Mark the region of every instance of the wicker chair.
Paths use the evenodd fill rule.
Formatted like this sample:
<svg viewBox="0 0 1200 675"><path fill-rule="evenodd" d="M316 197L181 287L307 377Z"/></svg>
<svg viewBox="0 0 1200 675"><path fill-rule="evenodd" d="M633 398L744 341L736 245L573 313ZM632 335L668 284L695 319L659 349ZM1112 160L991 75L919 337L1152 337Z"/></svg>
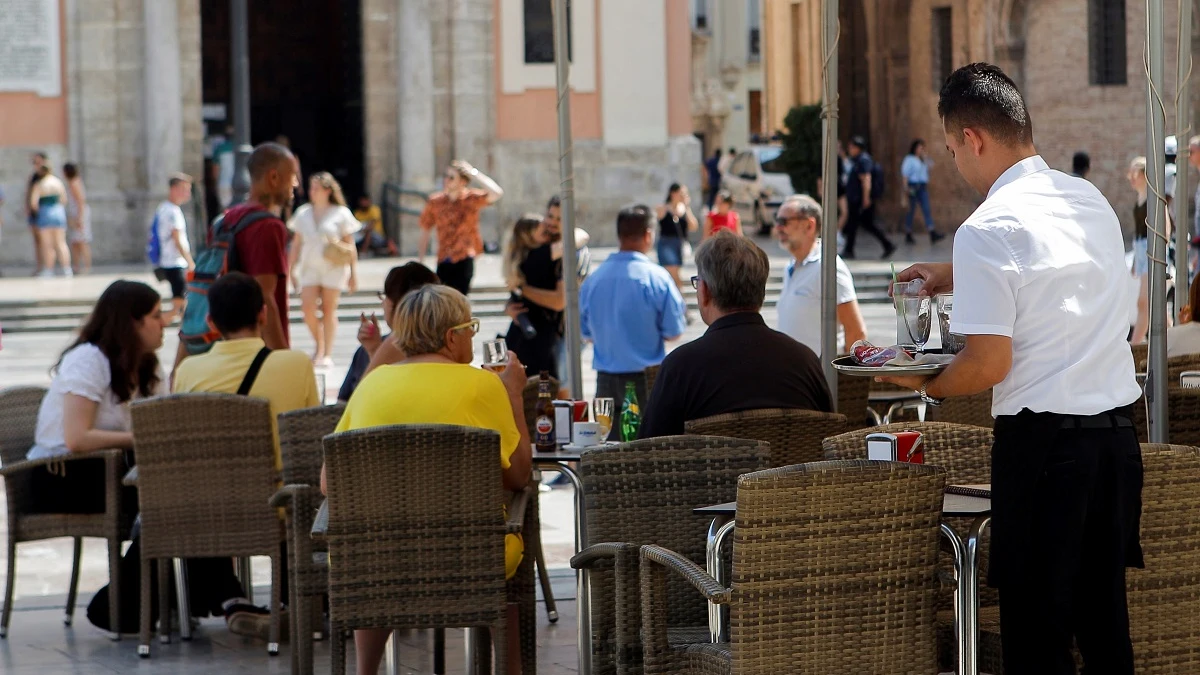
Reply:
<svg viewBox="0 0 1200 675"><path fill-rule="evenodd" d="M506 603L515 599L521 606L522 665L524 674L536 675L535 597L532 559L526 556L513 580L505 582L504 533L519 532L529 524L524 498L514 501L506 524L500 507L507 502L497 461L499 438L494 431L455 426L409 425L371 428L332 435L324 440L328 494L329 587L332 673L345 673L347 632L362 628L420 629L446 627L474 627L494 629L497 663L505 664Z"/></svg>
<svg viewBox="0 0 1200 675"><path fill-rule="evenodd" d="M771 466L784 466L822 460L822 442L827 437L844 433L848 428L846 415L795 409L758 409L713 416L685 422L685 431L689 434L738 438L764 441L770 444Z"/></svg>
<svg viewBox="0 0 1200 675"><path fill-rule="evenodd" d="M764 443L726 438L687 436L657 438L587 451L582 454L581 475L588 508L588 542L606 542L591 545L572 559L572 567L588 570L592 596L593 672L597 675L641 673L640 604L638 589L638 545L656 543L671 547L691 561L704 562L707 519L693 515L692 508L735 500L738 475L767 467L770 449ZM684 629L672 635L673 642L692 642L707 638L707 610L702 599L688 592L683 583L672 583L672 626Z"/></svg>
<svg viewBox="0 0 1200 675"><path fill-rule="evenodd" d="M278 476L274 464L274 437L269 404L266 400L233 395L204 393L175 395L133 403L131 413L138 467L138 487L141 523L141 640L138 651L141 657L150 656L151 618L151 563L158 560L160 581L169 579L169 561L174 558L270 556L272 571L268 654L279 653L279 618L284 526L268 503L277 488ZM160 591L161 617L169 616L170 593ZM168 620L159 621L161 641L169 642Z"/></svg>
<svg viewBox="0 0 1200 675"><path fill-rule="evenodd" d="M1131 349L1135 365L1138 372L1145 372L1146 364L1148 360L1148 351L1149 343L1143 343L1136 345L1131 345Z"/></svg>
<svg viewBox="0 0 1200 675"><path fill-rule="evenodd" d="M56 458L52 461L69 463L83 459L103 459L106 463L106 508L103 514L43 514L30 512L32 472L46 466L51 460L26 460L25 455L33 445L38 411L46 390L40 387L16 387L0 391L0 474L3 478L7 499L7 523L8 527L7 570L3 615L0 621L0 638L6 637L11 616L16 566L16 548L18 543L70 536L74 539L72 575L69 584L64 623L71 626L76 601L83 536L107 539L109 558L109 616L112 639L119 640L119 564L122 540L128 539L133 513L123 512L121 478L126 469L124 455L119 449Z"/></svg>
<svg viewBox="0 0 1200 675"><path fill-rule="evenodd" d="M837 412L846 416L848 424L847 430L862 428L875 423L875 419L870 410L869 400L871 383L871 378L852 376L838 370L837 389L838 406Z"/></svg>
<svg viewBox="0 0 1200 675"><path fill-rule="evenodd" d="M873 673L936 673L935 614L936 569L945 472L929 465L855 461L825 462L786 467L745 475L739 479L732 584L727 590L690 559L657 545L642 547L641 579L646 672L711 674L774 675L781 673L819 673L826 675ZM693 644L683 648L668 642L672 608L678 599L668 591L671 578L692 585L691 595L730 606L732 642L725 644Z"/></svg>
<svg viewBox="0 0 1200 675"><path fill-rule="evenodd" d="M279 414L277 420L282 462L282 478L284 485L271 500L271 506L287 508L287 524L289 591L289 614L293 671L308 673L313 672L313 640L320 627L321 605L319 601L328 588L328 568L325 547L314 541L310 534L316 512L324 498L319 491L319 475L323 459L322 438L334 432L344 410L344 405L316 407Z"/></svg>
<svg viewBox="0 0 1200 675"><path fill-rule="evenodd" d="M1169 386L1167 398L1168 438L1174 445L1200 446L1200 389L1187 389L1176 386ZM1145 397L1141 397L1133 406L1134 425L1140 441L1145 442L1148 437L1148 423Z"/></svg>
<svg viewBox="0 0 1200 675"><path fill-rule="evenodd" d="M932 421L936 421L990 428L994 427L994 419L991 413L992 403L992 391L990 390L970 396L948 398L941 406L930 406L928 418Z"/></svg>
<svg viewBox="0 0 1200 675"><path fill-rule="evenodd" d="M1200 637L1191 618L1200 616L1200 532L1191 519L1179 516L1200 512L1200 449L1177 445L1142 444L1144 478L1142 496L1141 539L1146 569L1127 569L1127 596L1136 672L1145 675L1193 675L1200 671ZM998 622L981 620L980 669L995 675L1005 675L999 648L1000 638Z"/></svg>

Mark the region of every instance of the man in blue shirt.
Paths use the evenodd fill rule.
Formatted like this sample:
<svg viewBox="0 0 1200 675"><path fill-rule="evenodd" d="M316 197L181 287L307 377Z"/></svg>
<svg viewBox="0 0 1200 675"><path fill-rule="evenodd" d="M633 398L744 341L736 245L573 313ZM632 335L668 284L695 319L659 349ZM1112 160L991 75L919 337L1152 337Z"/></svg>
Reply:
<svg viewBox="0 0 1200 675"><path fill-rule="evenodd" d="M616 219L620 250L606 259L586 280L580 290L580 315L582 336L593 342L593 364L598 374L597 397L623 398L627 382L634 382L639 402L644 405L646 398L644 369L661 363L666 356L665 342L679 338L686 328L686 305L672 278L666 270L650 261L646 254L653 246L655 225L651 209L643 204L623 209Z"/></svg>

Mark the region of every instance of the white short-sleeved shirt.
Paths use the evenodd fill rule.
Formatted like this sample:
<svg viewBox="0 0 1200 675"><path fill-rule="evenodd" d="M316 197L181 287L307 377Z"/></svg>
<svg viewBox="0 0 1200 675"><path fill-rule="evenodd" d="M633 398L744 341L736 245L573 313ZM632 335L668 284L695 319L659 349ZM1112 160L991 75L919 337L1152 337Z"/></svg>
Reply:
<svg viewBox="0 0 1200 675"><path fill-rule="evenodd" d="M93 429L108 431L130 431L131 425L128 403L120 403L110 387L111 380L110 361L95 344L85 343L70 350L64 355L38 413L34 445L25 456L30 460L68 455L64 437L64 420L65 398L67 394L74 394L98 403ZM158 385L153 395L167 394L167 378L160 367Z"/></svg>
<svg viewBox="0 0 1200 675"><path fill-rule="evenodd" d="M176 246L171 233L179 231L182 250L190 253L190 246L187 236L185 218L181 208L177 205L169 201L163 201L156 210L155 217L155 225L160 246L160 261L158 266L162 268L187 268L187 259L182 255L181 248Z"/></svg>
<svg viewBox="0 0 1200 675"><path fill-rule="evenodd" d="M324 249L327 242L339 240L362 229L362 223L357 220L349 209L343 206L333 205L326 208L319 222L317 221L311 204L306 204L297 209L287 226L302 237L302 246L298 263L301 269L305 269L327 271L335 267L324 258Z"/></svg>
<svg viewBox="0 0 1200 675"><path fill-rule="evenodd" d="M778 321L778 330L807 346L820 356L821 343L821 247L818 241L811 253L802 261L793 260L789 263L784 275L783 288L777 305ZM837 304L841 305L857 299L852 275L847 265L840 256L836 258ZM844 343L844 331L839 324L838 333L838 344Z"/></svg>
<svg viewBox="0 0 1200 675"><path fill-rule="evenodd" d="M1013 415L1028 407L1031 411L1081 415L1096 414L1134 402L1140 395L1128 342L1125 287L1117 281L1127 276L1120 222L1104 196L1089 182L1051 169L1039 155L1014 164L993 185L987 198L956 232L953 256L955 306L951 319L954 332L967 335L999 335L1013 338L1012 367L1007 377L994 388L992 415Z"/></svg>

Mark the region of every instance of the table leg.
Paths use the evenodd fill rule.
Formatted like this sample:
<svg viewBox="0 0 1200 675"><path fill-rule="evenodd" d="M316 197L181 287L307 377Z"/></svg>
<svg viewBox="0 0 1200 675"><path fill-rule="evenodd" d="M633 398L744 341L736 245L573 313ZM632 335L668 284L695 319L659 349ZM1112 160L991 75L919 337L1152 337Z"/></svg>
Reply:
<svg viewBox="0 0 1200 675"><path fill-rule="evenodd" d="M956 585L953 604L954 624L957 650L957 667L956 672L960 675L966 675L969 671L968 659L969 647L966 642L967 633L964 612L970 587L967 584L967 576L964 571L967 562L964 542L948 523L942 522L940 527L943 535L950 543L952 550Z"/></svg>
<svg viewBox="0 0 1200 675"><path fill-rule="evenodd" d="M891 423L893 414L903 409L903 402L893 402L889 407L882 419L882 425L886 425Z"/></svg>
<svg viewBox="0 0 1200 675"><path fill-rule="evenodd" d="M180 634L181 640L187 641L192 638L191 626L190 603L185 560L177 558L172 559L174 570L174 577L177 599Z"/></svg>
<svg viewBox="0 0 1200 675"><path fill-rule="evenodd" d="M394 629L390 634L385 649L385 667L384 672L388 675L399 675L400 671L399 654L399 642L397 633Z"/></svg>
<svg viewBox="0 0 1200 675"><path fill-rule="evenodd" d="M254 598L253 592L252 575L251 560L248 556L235 559L237 560L236 574L246 593L245 597L252 603Z"/></svg>
<svg viewBox="0 0 1200 675"><path fill-rule="evenodd" d="M963 573L969 593L964 598L962 613L966 630L963 642L968 648L966 663L962 675L978 675L978 653L977 649L979 625L978 611L979 545L983 531L990 525L990 515L980 515L973 523L966 542Z"/></svg>
<svg viewBox="0 0 1200 675"><path fill-rule="evenodd" d="M579 659L579 675L592 675L592 641L590 607L590 584L587 570L579 569L577 573L577 639ZM586 509L582 485L579 475L566 462L544 465L541 469L557 471L568 478L574 488L576 537L576 552L582 551L587 544L586 521Z"/></svg>
<svg viewBox="0 0 1200 675"><path fill-rule="evenodd" d="M719 583L723 586L727 586L723 571L724 567L721 552L725 539L734 528L736 522L727 516L718 516L713 518L708 531L706 541L706 563L708 573ZM726 612L727 608L710 602L708 607L709 619L710 637L713 644L725 643L729 641Z"/></svg>

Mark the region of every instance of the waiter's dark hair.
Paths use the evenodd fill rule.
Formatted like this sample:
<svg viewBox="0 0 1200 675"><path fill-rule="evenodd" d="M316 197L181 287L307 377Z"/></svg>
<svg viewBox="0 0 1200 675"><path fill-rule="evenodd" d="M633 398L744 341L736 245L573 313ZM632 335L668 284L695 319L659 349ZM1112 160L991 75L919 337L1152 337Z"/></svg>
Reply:
<svg viewBox="0 0 1200 675"><path fill-rule="evenodd" d="M642 238L652 228L652 211L648 206L640 204L624 208L619 213L617 219L617 233L620 240L624 241Z"/></svg>
<svg viewBox="0 0 1200 675"><path fill-rule="evenodd" d="M985 131L1000 143L1007 146L1027 145L1033 142L1032 122L1022 96L1015 83L999 67L986 63L972 63L958 69L949 76L941 89L937 111L946 129L961 140L964 129L969 128Z"/></svg>

